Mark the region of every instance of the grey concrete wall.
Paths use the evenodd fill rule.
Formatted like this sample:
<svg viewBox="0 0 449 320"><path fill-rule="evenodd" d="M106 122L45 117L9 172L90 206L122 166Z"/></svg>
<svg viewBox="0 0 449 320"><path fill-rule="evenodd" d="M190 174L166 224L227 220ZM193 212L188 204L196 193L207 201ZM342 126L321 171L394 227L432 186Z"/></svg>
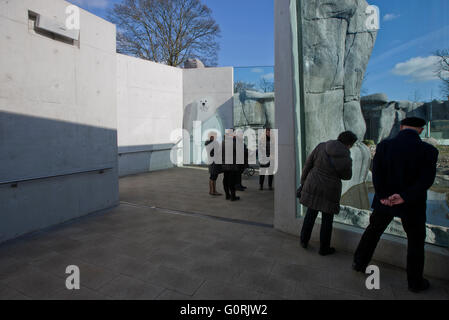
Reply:
<svg viewBox="0 0 449 320"><path fill-rule="evenodd" d="M81 35L79 44L75 45L64 43L36 33L28 21L28 10L62 22L66 19L65 10L69 3L61 0L24 1L0 1L0 242L94 212L114 206L118 204L116 95L116 81L115 26L81 9ZM44 178L13 184L14 180ZM101 175L98 171L84 172L99 169L106 169Z"/></svg>
<svg viewBox="0 0 449 320"><path fill-rule="evenodd" d="M202 140L205 141L205 136L208 130L213 129L217 130L223 134L226 129L232 128L234 124L233 117L233 85L233 67L227 67L223 68L210 68L188 69L183 69L183 106L184 110L183 123L183 128L192 134L193 121L202 121ZM199 150L203 144L195 147L192 142L192 150ZM192 152L192 161L196 162L197 158L193 157L194 152Z"/></svg>
<svg viewBox="0 0 449 320"><path fill-rule="evenodd" d="M170 168L174 166L170 160L170 149L175 141L171 141L171 134L174 130L182 128L183 106L183 70L169 66L118 54L117 59L117 97L119 165L119 175L121 176Z"/></svg>
<svg viewBox="0 0 449 320"><path fill-rule="evenodd" d="M291 16L291 0L275 0L275 90L276 94L275 105L275 120L276 126L279 130L279 163L278 170L275 176L275 215L274 224L277 229L294 234L298 234L300 225L300 220L296 218L296 214L297 210L295 193L296 187L296 165L297 161L296 156L295 107L297 99L295 88L294 71L297 66L293 56L294 44L294 34L292 33Z"/></svg>

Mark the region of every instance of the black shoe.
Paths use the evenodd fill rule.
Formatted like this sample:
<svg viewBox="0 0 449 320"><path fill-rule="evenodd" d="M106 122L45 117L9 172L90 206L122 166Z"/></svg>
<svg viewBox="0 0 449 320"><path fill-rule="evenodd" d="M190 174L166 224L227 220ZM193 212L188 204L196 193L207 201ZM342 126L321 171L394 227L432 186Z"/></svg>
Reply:
<svg viewBox="0 0 449 320"><path fill-rule="evenodd" d="M331 255L335 253L336 252L335 248L326 248L324 249L320 249L319 252L320 255L323 256Z"/></svg>
<svg viewBox="0 0 449 320"><path fill-rule="evenodd" d="M430 284L428 280L424 279L422 279L419 283L415 284L410 284L410 282L408 288L410 292L417 293L428 290L430 288Z"/></svg>
<svg viewBox="0 0 449 320"><path fill-rule="evenodd" d="M235 189L237 191L246 191L244 190L246 189L241 186L236 186Z"/></svg>
<svg viewBox="0 0 449 320"><path fill-rule="evenodd" d="M309 248L308 247L308 243L306 242L300 241L300 245L305 249Z"/></svg>
<svg viewBox="0 0 449 320"><path fill-rule="evenodd" d="M263 190L263 186L260 186L259 189L261 192Z"/></svg>
<svg viewBox="0 0 449 320"><path fill-rule="evenodd" d="M226 200L231 200L231 196L230 195L226 195Z"/></svg>
<svg viewBox="0 0 449 320"><path fill-rule="evenodd" d="M231 198L231 200L232 202L237 201L241 200L240 199L240 197L235 197Z"/></svg>
<svg viewBox="0 0 449 320"><path fill-rule="evenodd" d="M361 266L354 262L352 265L352 269L357 272L364 273L366 273L366 267Z"/></svg>

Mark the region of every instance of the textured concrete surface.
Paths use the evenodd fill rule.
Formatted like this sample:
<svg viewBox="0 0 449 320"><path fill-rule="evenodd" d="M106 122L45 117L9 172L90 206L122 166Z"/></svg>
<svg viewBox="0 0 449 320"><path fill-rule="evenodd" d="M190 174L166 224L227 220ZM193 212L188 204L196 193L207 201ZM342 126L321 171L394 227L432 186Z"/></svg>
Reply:
<svg viewBox="0 0 449 320"><path fill-rule="evenodd" d="M117 148L116 77L116 26L85 11L80 9L81 35L79 44L71 45L37 33L28 18L28 10L41 15L45 18L65 22L65 10L69 3L61 0L32 1L32 0L17 1L0 1L0 147L0 183L5 182L67 174L98 169L112 168L103 174L77 174L58 178L19 183L18 188L11 188L9 184L0 186L0 242L71 219L114 206L118 203L117 162Z"/></svg>
<svg viewBox="0 0 449 320"><path fill-rule="evenodd" d="M120 179L121 201L131 203L148 206L203 214L232 219L236 219L272 225L274 217L274 192L268 190L267 179L265 179L265 191L258 191L259 178L257 175L250 178L244 176L242 182L249 189L244 192L237 192L237 196L241 197L241 201L231 203L225 200L222 182L223 175L219 176L217 183L217 190L224 195L220 197L212 197L208 194L209 190L208 181L209 175L207 169L176 168L167 170L131 176Z"/></svg>
<svg viewBox="0 0 449 320"><path fill-rule="evenodd" d="M365 277L351 270L351 255L342 252L330 257L322 257L317 254L318 245L314 242L307 251L300 247L297 238L267 227L222 221L211 218L123 203L119 207L102 214L85 218L64 226L0 246L0 299L160 299L164 300L183 299L189 300L206 299L429 299L449 299L449 283L431 279L432 289L424 294L412 294L407 291L404 271L379 263L381 273L381 291L368 291L365 287ZM65 270L68 265L76 265L80 268L81 290L71 292L65 288ZM142 200L152 194L171 190L161 182L160 189L136 196L133 200ZM260 206L261 192L258 198L245 197L247 202L252 201L254 207ZM190 179L184 170L177 173L179 181ZM158 179L155 174L141 175L141 179ZM238 211L231 203L216 199L234 211ZM122 180L122 194L129 190L124 185ZM196 198L192 192L190 201L194 202Z"/></svg>

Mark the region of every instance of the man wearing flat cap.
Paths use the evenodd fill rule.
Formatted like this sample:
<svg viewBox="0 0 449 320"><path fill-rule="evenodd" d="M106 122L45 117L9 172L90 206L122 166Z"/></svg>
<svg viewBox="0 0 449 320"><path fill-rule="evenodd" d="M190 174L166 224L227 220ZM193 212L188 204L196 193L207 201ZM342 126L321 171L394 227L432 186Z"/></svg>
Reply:
<svg viewBox="0 0 449 320"><path fill-rule="evenodd" d="M429 144L422 141L420 136L426 123L423 119L413 117L404 119L401 123L401 130L395 138L385 140L378 145L373 162L373 182L375 190L375 195L372 206L373 212L370 219L370 223L362 237L354 257L353 269L364 273L371 260L378 242L387 227L395 217L400 217L408 239L407 264L407 274L409 290L413 292L419 292L429 288L429 282L423 278L426 230L426 213L427 191L433 185L436 174L436 166L438 158L438 150Z"/></svg>

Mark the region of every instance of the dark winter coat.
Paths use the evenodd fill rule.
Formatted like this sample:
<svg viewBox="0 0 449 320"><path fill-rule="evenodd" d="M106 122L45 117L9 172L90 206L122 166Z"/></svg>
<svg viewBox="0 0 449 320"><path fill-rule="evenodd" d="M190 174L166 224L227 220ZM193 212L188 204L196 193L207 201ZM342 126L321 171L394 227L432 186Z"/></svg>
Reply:
<svg viewBox="0 0 449 320"><path fill-rule="evenodd" d="M426 211L427 191L433 184L435 179L438 156L438 150L429 144L423 142L417 132L413 130L408 129L400 132L395 138L386 140L377 145L376 154L373 161L373 182L375 189L375 195L372 206L376 211L376 209L388 212L395 216L404 217L407 215L414 215L423 221L426 219ZM394 194L400 194L406 203L391 208L381 204L380 200L387 198Z"/></svg>
<svg viewBox="0 0 449 320"><path fill-rule="evenodd" d="M319 144L308 158L306 162L302 173L301 182L303 188L301 194L300 203L309 208L326 213L334 214L338 214L340 210L340 202L342 190L342 184L341 180L350 180L352 177L352 160L350 155L350 151L345 145L338 141L334 140Z"/></svg>
<svg viewBox="0 0 449 320"><path fill-rule="evenodd" d="M241 172L244 167L248 164L248 150L245 145L244 147L243 145L243 150L238 150L241 152L243 151L243 159L242 163L238 163L237 158L237 142L235 136L232 140L232 149L233 151L232 163L226 163L226 143L230 143L231 141L231 140L229 140L225 139L222 144L222 161L221 170L224 172L234 171L235 172Z"/></svg>

